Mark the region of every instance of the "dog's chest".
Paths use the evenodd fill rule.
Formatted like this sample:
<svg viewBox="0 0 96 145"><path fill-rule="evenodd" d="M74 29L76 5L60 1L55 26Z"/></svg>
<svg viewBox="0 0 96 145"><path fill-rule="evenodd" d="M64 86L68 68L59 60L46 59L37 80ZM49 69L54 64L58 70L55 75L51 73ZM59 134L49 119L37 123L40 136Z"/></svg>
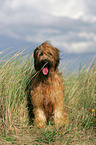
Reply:
<svg viewBox="0 0 96 145"><path fill-rule="evenodd" d="M46 97L48 98L49 97L52 95L53 97L54 91L56 91L55 85L53 81L51 79L49 83L49 81L47 81L43 83L42 84L42 94Z"/></svg>

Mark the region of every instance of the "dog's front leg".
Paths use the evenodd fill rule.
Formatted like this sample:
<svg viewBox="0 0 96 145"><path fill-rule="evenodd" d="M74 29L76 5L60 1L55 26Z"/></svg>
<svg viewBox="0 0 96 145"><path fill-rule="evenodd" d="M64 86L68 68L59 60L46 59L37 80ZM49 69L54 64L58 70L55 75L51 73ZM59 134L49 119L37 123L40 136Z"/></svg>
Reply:
<svg viewBox="0 0 96 145"><path fill-rule="evenodd" d="M56 107L56 109L54 111L54 122L56 127L61 126L67 125L69 121L67 118L67 114L63 107L59 106L60 107Z"/></svg>
<svg viewBox="0 0 96 145"><path fill-rule="evenodd" d="M35 118L34 122L34 126L38 127L42 127L43 128L46 124L46 117L44 112L43 109L39 108L36 108L34 111Z"/></svg>

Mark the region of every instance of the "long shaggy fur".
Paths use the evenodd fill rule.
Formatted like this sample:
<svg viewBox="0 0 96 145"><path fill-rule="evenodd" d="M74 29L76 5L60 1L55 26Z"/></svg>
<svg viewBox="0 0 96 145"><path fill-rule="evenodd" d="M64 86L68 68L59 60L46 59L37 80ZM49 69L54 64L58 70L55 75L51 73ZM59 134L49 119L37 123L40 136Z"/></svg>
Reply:
<svg viewBox="0 0 96 145"><path fill-rule="evenodd" d="M59 50L51 45L50 43L46 41L34 50L34 66L37 73L33 82L31 86L31 94L32 102L34 109L34 117L35 115L34 124L35 126L39 126L42 127L46 125L49 120L51 120L55 125L56 126L60 125L58 126L64 125L70 121L67 118L67 114L64 109L64 95L63 93L64 87L62 83L62 80L61 75L58 70L57 67L58 67L60 58L59 57Z"/></svg>

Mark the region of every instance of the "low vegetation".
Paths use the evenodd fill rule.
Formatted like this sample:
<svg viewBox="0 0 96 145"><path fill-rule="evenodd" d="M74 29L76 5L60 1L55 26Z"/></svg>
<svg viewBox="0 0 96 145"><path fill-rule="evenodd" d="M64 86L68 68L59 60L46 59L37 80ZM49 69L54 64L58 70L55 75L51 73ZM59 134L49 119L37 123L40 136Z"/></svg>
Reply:
<svg viewBox="0 0 96 145"><path fill-rule="evenodd" d="M30 108L28 97L28 93L26 90L27 86L30 81L30 79L34 73L33 64L33 59L32 55L28 57L28 56L22 54L22 52L21 52L13 54L10 59L9 57L8 59L1 54L2 56L0 62L0 144L31 144L35 145L42 144L40 145L47 144L60 144L69 145L74 144L83 145L87 144L94 145L96 140L96 62L94 58L93 62L90 67L85 68L87 67L81 69L78 74L74 73L72 73L69 77L68 73L63 75L64 82L65 88L64 96L65 102L65 107L69 117L70 121L69 125L59 128L55 128L54 125L49 125L45 128L41 128L43 129L33 127L32 123L31 123Z"/></svg>

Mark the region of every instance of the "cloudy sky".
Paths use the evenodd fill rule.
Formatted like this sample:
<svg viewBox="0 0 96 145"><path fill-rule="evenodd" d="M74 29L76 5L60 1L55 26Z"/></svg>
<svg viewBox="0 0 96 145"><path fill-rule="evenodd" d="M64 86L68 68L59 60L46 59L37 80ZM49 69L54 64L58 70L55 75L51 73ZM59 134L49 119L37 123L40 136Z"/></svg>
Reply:
<svg viewBox="0 0 96 145"><path fill-rule="evenodd" d="M51 41L52 44L64 51L70 53L96 53L96 0L79 0L81 1L75 0L0 0L0 36L6 36L6 35L17 39L26 41L30 42L41 43L47 40Z"/></svg>

